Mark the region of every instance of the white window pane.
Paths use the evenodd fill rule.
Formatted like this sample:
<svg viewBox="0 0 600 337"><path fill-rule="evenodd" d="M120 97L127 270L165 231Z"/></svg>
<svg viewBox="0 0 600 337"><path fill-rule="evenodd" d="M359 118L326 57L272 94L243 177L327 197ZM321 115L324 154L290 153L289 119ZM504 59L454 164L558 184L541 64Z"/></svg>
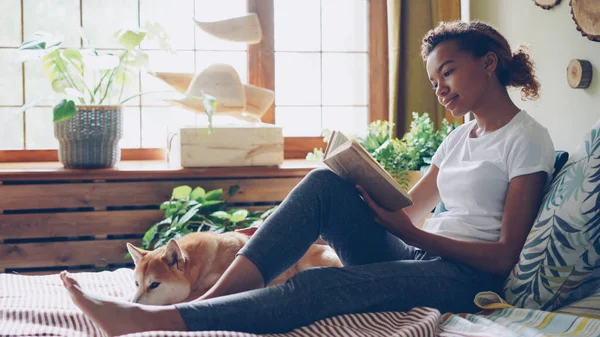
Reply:
<svg viewBox="0 0 600 337"><path fill-rule="evenodd" d="M167 143L167 138L168 134L179 131L182 126L194 125L195 121L201 119L205 119L205 115L200 115L188 110L178 107L142 107L142 148L165 148Z"/></svg>
<svg viewBox="0 0 600 337"><path fill-rule="evenodd" d="M94 48L106 48L119 49L123 48L116 40L113 35L117 30L124 28L138 27L138 0L84 0L82 3L82 15L83 29L86 37Z"/></svg>
<svg viewBox="0 0 600 337"><path fill-rule="evenodd" d="M194 45L194 24L193 20L194 4L192 0L179 0L175 1L157 0L140 0L140 22L142 26L147 21L157 22L163 27L169 36L171 47L175 49L193 49ZM146 41L142 43L142 48L147 49L160 49L159 43L155 41Z"/></svg>
<svg viewBox="0 0 600 337"><path fill-rule="evenodd" d="M154 72L169 72L194 73L194 51L181 51L175 54L171 54L163 51L148 51L149 63L150 70ZM165 91L170 91L163 93L154 93L144 94L141 98L143 105L165 106L169 104L162 99L173 96L173 92L176 90L164 82L143 71L141 75L142 81L142 92Z"/></svg>
<svg viewBox="0 0 600 337"><path fill-rule="evenodd" d="M57 100L65 95L58 94L53 91L49 80L46 76L43 70L43 62L40 58L39 60L30 60L25 63L25 102L30 102L39 97L49 98Z"/></svg>
<svg viewBox="0 0 600 337"><path fill-rule="evenodd" d="M277 105L321 105L321 74L320 53L297 53L275 52L275 97Z"/></svg>
<svg viewBox="0 0 600 337"><path fill-rule="evenodd" d="M316 137L321 136L322 127L321 126L321 107L276 107L275 114L276 125L283 127L283 133L284 137Z"/></svg>
<svg viewBox="0 0 600 337"><path fill-rule="evenodd" d="M198 51L196 54L196 72L199 73L203 70L211 65L218 63L222 63L230 65L235 69L239 76L242 83L247 83L247 53L244 51L235 52L231 51L226 52L214 51Z"/></svg>
<svg viewBox="0 0 600 337"><path fill-rule="evenodd" d="M120 142L120 148L141 148L141 124L140 107L123 107L123 137Z"/></svg>
<svg viewBox="0 0 600 337"><path fill-rule="evenodd" d="M22 63L17 60L16 50L8 49L0 49L0 74L0 105L22 105L23 101L22 82L23 84L22 71Z"/></svg>
<svg viewBox="0 0 600 337"><path fill-rule="evenodd" d="M24 39L29 40L35 32L40 31L48 32L52 34L64 36L64 41L61 47L80 47L80 0L23 0L24 12Z"/></svg>
<svg viewBox="0 0 600 337"><path fill-rule="evenodd" d="M0 3L0 25L1 29L0 40L0 46L5 47L18 47L21 43L21 5L20 0L2 0Z"/></svg>
<svg viewBox="0 0 600 337"><path fill-rule="evenodd" d="M304 0L300 1L280 0L274 0L274 47L276 51L321 51L320 27L321 5L319 0Z"/></svg>
<svg viewBox="0 0 600 337"><path fill-rule="evenodd" d="M366 53L323 53L323 105L368 105L368 58Z"/></svg>
<svg viewBox="0 0 600 337"><path fill-rule="evenodd" d="M321 2L323 7L322 26L322 51L361 51L366 52L368 47L368 5L366 0L325 0Z"/></svg>
<svg viewBox="0 0 600 337"><path fill-rule="evenodd" d="M323 128L331 130L339 130L348 135L354 135L354 136L363 134L368 126L368 107L323 107Z"/></svg>
<svg viewBox="0 0 600 337"><path fill-rule="evenodd" d="M22 150L24 144L23 121L23 113L19 111L19 108L12 108L0 107L0 123L2 132L0 132L0 150Z"/></svg>
<svg viewBox="0 0 600 337"><path fill-rule="evenodd" d="M55 139L52 119L53 113L50 107L43 108L37 107L39 108L32 108L26 111L26 149L58 149L58 141Z"/></svg>
<svg viewBox="0 0 600 337"><path fill-rule="evenodd" d="M211 22L223 20L246 15L247 11L246 0L222 0L218 1L210 0L195 0L195 16L196 20L204 22ZM243 43L226 41L216 38L196 27L196 50L247 50L247 44Z"/></svg>

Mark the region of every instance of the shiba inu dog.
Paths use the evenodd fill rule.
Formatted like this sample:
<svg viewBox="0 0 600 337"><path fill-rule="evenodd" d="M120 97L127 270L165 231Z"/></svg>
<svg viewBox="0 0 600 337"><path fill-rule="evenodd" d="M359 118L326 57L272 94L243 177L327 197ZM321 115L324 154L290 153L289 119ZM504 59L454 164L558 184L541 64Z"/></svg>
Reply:
<svg viewBox="0 0 600 337"><path fill-rule="evenodd" d="M199 232L189 234L177 240L170 240L168 244L153 251L146 251L127 242L127 248L135 263L134 276L137 289L132 301L136 303L155 305L164 305L190 301L199 297L211 288L217 281L234 259L236 254L246 243L250 239L248 235L236 232L228 232L221 234L210 232ZM298 262L275 279L269 285L281 284L299 272L313 267L322 266L342 267L341 262L333 249L327 245L313 244L307 252Z"/></svg>

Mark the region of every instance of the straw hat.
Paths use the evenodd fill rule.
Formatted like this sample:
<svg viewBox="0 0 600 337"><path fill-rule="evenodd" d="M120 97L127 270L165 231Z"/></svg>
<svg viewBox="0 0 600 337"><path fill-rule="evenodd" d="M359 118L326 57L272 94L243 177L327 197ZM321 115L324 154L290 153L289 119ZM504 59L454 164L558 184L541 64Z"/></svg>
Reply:
<svg viewBox="0 0 600 337"><path fill-rule="evenodd" d="M202 97L204 93L216 98L218 104L216 113L253 118L259 120L274 102L274 91L252 85L242 84L238 74L232 66L225 64L213 64L197 74L160 72L151 74L168 84L179 92L186 92L181 98L167 100L199 113L204 113L204 107Z"/></svg>
<svg viewBox="0 0 600 337"><path fill-rule="evenodd" d="M220 39L237 42L244 42L250 44L260 43L262 36L262 32L258 17L256 13L248 13L247 15L239 17L213 22L202 22L195 19L194 20L197 26L202 30Z"/></svg>

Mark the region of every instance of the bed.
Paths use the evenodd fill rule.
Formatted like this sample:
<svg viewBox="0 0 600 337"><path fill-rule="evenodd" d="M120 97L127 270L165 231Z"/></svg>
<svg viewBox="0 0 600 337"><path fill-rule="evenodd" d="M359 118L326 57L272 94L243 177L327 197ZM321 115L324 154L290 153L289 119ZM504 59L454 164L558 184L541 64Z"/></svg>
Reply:
<svg viewBox="0 0 600 337"><path fill-rule="evenodd" d="M501 296L491 293L482 293L474 300L483 310L479 314L443 313L431 308L414 308L407 312L387 312L346 315L328 318L284 334L272 335L293 337L302 336L466 336L481 337L504 336L512 337L557 336L600 336L600 119L592 128L562 168L555 166L556 172L551 185L546 192L539 211L516 265L506 281ZM8 274L0 274L0 336L103 336L101 332L72 303L57 274L42 276ZM94 292L126 299L133 293L132 269L122 268L114 271L77 273L76 277L82 286ZM254 336L250 334L235 332L158 332L127 335L130 336ZM558 159L565 154L557 152L557 163L564 162Z"/></svg>
<svg viewBox="0 0 600 337"><path fill-rule="evenodd" d="M435 309L422 307L413 309L408 312L388 312L345 315L328 318L285 334L269 335L263 336L356 336L475 336L479 337L506 336L600 336L600 308L597 312L590 303L599 305L600 295L587 299L587 304L574 304L572 308L564 308L562 312L550 312L528 309L505 308L483 311L477 315L465 314L441 313ZM72 303L57 274L40 276L31 276L11 274L0 274L0 337L39 336L80 336L84 337L103 336L102 332ZM129 298L134 290L132 270L128 268L123 268L113 271L76 273L75 276L83 286L92 291L125 299ZM128 337L139 336L227 336L245 337L257 335L235 332L162 332L157 331L127 335Z"/></svg>

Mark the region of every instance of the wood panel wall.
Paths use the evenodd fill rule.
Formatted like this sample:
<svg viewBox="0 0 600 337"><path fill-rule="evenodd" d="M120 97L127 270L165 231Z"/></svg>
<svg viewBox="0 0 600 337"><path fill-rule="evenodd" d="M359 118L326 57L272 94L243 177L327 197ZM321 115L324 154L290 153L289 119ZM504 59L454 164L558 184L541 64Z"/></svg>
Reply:
<svg viewBox="0 0 600 337"><path fill-rule="evenodd" d="M122 267L133 267L132 261L126 258L126 241L140 246L142 236L149 227L162 219L163 211L159 211L159 205L170 198L173 187L183 185L200 186L207 190L222 188L226 191L233 185L240 185L240 190L228 201L233 206L239 206L253 210L268 208L281 202L289 192L311 168L285 170L276 167L261 169L238 170L229 178L214 168L210 171L189 169L149 173L140 171L138 179L132 178L136 172L129 170L121 175L113 170L104 171L109 179L103 180L101 171L93 172L95 180L72 180L73 176L84 176L83 172L39 172L37 181L34 174L3 174L0 167L0 257L0 272L27 274L40 274L55 273L63 269L75 271L110 270Z"/></svg>

